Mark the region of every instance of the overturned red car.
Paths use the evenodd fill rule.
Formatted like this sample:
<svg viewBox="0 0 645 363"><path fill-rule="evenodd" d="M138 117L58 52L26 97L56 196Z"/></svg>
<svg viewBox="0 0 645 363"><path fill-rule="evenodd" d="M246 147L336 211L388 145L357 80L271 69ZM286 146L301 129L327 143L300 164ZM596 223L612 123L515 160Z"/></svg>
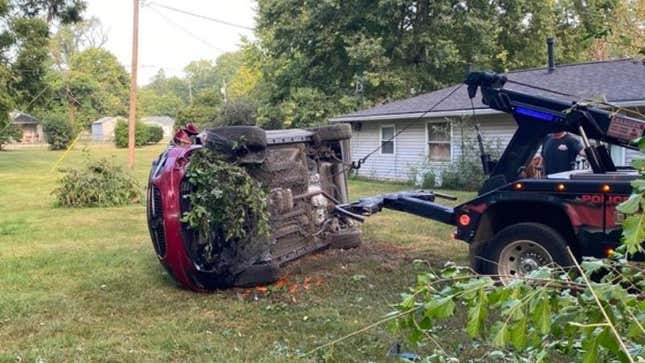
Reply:
<svg viewBox="0 0 645 363"><path fill-rule="evenodd" d="M198 134L192 125L179 130L173 143L153 163L149 178L147 204L148 227L156 254L167 271L181 286L198 291L206 291L234 286L249 286L269 283L279 279L282 267L288 262L325 248L352 248L361 244L361 233L351 215L345 216L334 212L335 206L348 203L347 166L350 162L349 145L352 130L346 125L334 125L308 130L300 129L268 131L253 126L234 126L208 129ZM182 217L191 207L187 196L193 187L188 181L185 174L193 153L203 147L230 153L230 161L246 169L250 176L259 182L267 192L270 236L253 255L240 259L239 247L231 241L219 244L217 268L203 257L202 245L198 241L197 231L182 221ZM229 146L243 139L246 146L242 151ZM212 236L221 240L223 236Z"/></svg>

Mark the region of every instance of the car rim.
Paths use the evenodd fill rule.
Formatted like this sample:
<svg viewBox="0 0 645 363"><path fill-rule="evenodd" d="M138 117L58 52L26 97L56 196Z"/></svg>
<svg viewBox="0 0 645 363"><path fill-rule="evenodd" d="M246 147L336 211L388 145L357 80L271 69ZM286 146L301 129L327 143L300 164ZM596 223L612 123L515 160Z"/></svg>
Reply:
<svg viewBox="0 0 645 363"><path fill-rule="evenodd" d="M506 245L501 251L498 262L498 271L502 280L506 280L511 279L515 276L519 277L527 275L540 267L551 264L554 261L548 251L542 246L534 241L526 240L517 240Z"/></svg>

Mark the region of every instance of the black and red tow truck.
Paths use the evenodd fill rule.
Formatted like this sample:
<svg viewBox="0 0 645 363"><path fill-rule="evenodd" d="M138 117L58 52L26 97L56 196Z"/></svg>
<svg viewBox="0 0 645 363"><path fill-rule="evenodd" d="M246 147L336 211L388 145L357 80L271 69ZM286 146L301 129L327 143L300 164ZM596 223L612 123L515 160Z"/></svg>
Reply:
<svg viewBox="0 0 645 363"><path fill-rule="evenodd" d="M616 167L605 145L609 144L632 149L638 149L631 141L642 136L645 129L645 121L586 104L534 95L503 88L507 80L504 75L486 72L471 72L465 81L471 100L480 91L483 103L492 108L512 115L518 127L499 160L492 160L491 156L481 153L482 166L488 177L475 198L452 208L435 202L436 197L449 197L439 193L427 192L404 192L375 196L337 207L341 211L369 216L385 208L401 211L456 226L455 237L470 244L472 266L478 272L509 277L527 274L541 266L554 263L565 267L572 263L567 247L571 249L576 257L589 256L604 257L618 245L621 237L621 215L615 207L628 198L631 192L631 182L638 177L638 172L630 167ZM549 175L539 179L522 178L523 171L531 161L548 134L565 131L581 137L590 170L577 170Z"/></svg>

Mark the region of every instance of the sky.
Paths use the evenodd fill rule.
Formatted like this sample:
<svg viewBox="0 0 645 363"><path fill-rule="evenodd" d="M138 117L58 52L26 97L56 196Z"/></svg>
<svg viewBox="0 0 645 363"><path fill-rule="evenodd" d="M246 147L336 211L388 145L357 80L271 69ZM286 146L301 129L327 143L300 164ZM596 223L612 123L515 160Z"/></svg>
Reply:
<svg viewBox="0 0 645 363"><path fill-rule="evenodd" d="M140 11L139 61L138 82L141 86L148 83L161 67L167 75L182 75L184 67L193 60L206 59L214 60L222 53L239 49L242 35L253 39L252 31L221 24L163 8L162 5L248 27L253 29L256 4L254 0L139 0L144 4ZM132 48L132 24L133 0L89 0L85 17L95 17L100 20L107 33L108 39L105 48L112 52L126 68L130 72Z"/></svg>

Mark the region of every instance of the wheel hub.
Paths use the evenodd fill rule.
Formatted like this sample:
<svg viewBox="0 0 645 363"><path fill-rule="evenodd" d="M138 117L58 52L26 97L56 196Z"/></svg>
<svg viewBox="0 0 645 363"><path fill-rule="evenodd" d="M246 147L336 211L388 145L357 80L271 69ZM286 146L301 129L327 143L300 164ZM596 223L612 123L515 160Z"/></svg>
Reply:
<svg viewBox="0 0 645 363"><path fill-rule="evenodd" d="M503 281L510 279L527 275L543 266L548 265L554 261L548 251L542 246L534 241L526 240L517 240L509 243L504 247L500 253L498 263L498 272Z"/></svg>
<svg viewBox="0 0 645 363"><path fill-rule="evenodd" d="M520 259L519 267L522 272L527 274L539 268L539 267L544 264L540 262L540 256L534 253L528 253Z"/></svg>

